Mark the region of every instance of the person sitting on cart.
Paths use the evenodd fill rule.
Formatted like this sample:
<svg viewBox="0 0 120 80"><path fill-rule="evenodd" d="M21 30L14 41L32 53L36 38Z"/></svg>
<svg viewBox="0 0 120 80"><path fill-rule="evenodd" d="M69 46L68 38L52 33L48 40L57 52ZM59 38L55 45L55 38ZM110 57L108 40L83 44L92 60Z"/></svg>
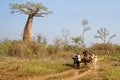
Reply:
<svg viewBox="0 0 120 80"><path fill-rule="evenodd" d="M83 57L85 58L89 56L87 55L92 55L86 50L88 49L83 49L85 50L81 53L83 53Z"/></svg>

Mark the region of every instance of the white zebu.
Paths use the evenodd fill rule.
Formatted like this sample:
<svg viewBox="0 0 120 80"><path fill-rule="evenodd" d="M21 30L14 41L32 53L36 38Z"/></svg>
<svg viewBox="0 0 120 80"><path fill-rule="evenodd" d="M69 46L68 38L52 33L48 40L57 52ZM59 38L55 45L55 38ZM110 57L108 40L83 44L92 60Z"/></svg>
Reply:
<svg viewBox="0 0 120 80"><path fill-rule="evenodd" d="M97 55L94 54L91 56L92 60L92 62L95 70L97 68L97 64L96 64L98 60Z"/></svg>

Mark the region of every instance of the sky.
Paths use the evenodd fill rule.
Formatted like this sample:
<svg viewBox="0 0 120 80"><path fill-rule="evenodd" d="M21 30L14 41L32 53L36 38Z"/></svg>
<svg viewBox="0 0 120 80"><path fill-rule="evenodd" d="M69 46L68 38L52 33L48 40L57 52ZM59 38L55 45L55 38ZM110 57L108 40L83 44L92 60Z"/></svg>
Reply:
<svg viewBox="0 0 120 80"><path fill-rule="evenodd" d="M90 45L94 43L98 43L102 41L98 39L93 38L95 37L93 36L97 34L97 30L101 28L105 28L109 31L110 35L115 34L116 34L116 37L112 39L112 42L115 44L119 44L120 42L120 0L1 0L0 5L1 5L0 10L0 40L8 39L13 40L17 40L22 39L23 30L28 16L24 14L14 13L16 14L12 14L11 15L10 10L11 12L9 4L11 3L15 3L22 4L28 2L42 3L45 6L51 11L53 11L53 13L44 17L41 18L39 17L34 18L33 25L33 36L35 36L38 34L40 34L46 37L47 38L49 43L52 43L55 38L58 37L62 37L62 29L66 29L70 31L70 36L72 37L76 37L81 35L82 33L82 28L81 21L84 19L88 20L89 24L87 25L90 26L91 30L87 31L85 34L85 39L86 45Z"/></svg>

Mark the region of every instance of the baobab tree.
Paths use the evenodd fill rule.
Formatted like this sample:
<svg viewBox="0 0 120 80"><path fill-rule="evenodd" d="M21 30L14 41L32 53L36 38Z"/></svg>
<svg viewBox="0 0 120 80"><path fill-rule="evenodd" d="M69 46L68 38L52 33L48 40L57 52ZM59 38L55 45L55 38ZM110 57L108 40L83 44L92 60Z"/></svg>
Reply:
<svg viewBox="0 0 120 80"><path fill-rule="evenodd" d="M49 14L50 13L52 12L47 10L49 9L47 8L40 3L27 2L26 4L10 4L11 12L12 13L16 13L17 12L22 13L28 15L28 18L24 29L23 36L23 41L32 41L32 28L33 18L36 17L44 17L44 16Z"/></svg>

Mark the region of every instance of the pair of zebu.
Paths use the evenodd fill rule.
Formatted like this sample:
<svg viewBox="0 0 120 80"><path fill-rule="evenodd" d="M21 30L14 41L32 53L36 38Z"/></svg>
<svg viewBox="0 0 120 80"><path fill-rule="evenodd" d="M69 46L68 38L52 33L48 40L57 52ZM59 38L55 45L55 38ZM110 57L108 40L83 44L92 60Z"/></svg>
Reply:
<svg viewBox="0 0 120 80"><path fill-rule="evenodd" d="M77 56L76 56L71 59L73 59L74 67L76 68L80 68L80 64L83 63L85 64L83 65L87 65L87 63L96 63L97 59L97 56L93 54L94 55L88 56L90 57L85 57L81 58L80 62Z"/></svg>

